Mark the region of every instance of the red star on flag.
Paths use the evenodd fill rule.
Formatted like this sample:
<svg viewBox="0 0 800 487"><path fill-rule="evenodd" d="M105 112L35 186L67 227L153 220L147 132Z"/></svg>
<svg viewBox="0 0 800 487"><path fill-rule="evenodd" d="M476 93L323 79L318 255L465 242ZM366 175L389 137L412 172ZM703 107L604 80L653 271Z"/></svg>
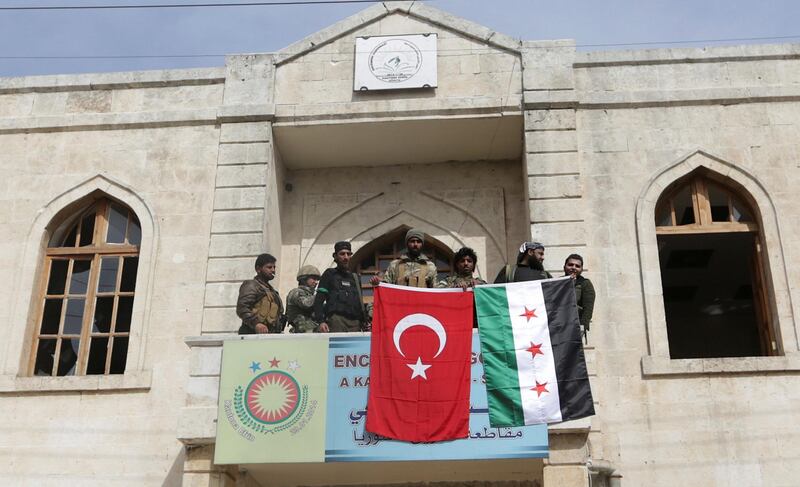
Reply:
<svg viewBox="0 0 800 487"><path fill-rule="evenodd" d="M269 360L270 366L271 368L278 367L280 361L275 357L274 356L272 360Z"/></svg>
<svg viewBox="0 0 800 487"><path fill-rule="evenodd" d="M538 317L535 313L536 308L530 309L530 310L525 306L524 308L525 310L523 314L522 314L518 316L522 316L526 317L527 321L529 322L531 318Z"/></svg>
<svg viewBox="0 0 800 487"><path fill-rule="evenodd" d="M536 387L530 389L537 392L537 397L540 397L542 393L549 392L546 388L547 382L540 384L537 380L536 383Z"/></svg>
<svg viewBox="0 0 800 487"><path fill-rule="evenodd" d="M535 358L536 354L540 354L544 355L544 354L541 350L541 348L543 344L535 344L532 342L530 342L531 346L525 350L528 351L532 354L532 358Z"/></svg>

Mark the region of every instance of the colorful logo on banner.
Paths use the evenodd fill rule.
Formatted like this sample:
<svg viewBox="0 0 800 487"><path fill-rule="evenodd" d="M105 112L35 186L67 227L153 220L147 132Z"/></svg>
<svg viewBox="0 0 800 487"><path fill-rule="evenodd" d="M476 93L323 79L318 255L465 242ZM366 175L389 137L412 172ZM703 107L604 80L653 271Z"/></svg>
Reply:
<svg viewBox="0 0 800 487"><path fill-rule="evenodd" d="M426 444L415 444L392 440L367 432L365 428L367 394L369 383L370 337L360 335L333 337L316 335L299 337L288 336L265 340L235 340L225 342L223 352L215 463L219 464L433 460L520 458L547 457L547 429L545 425L510 428L490 428L487 401L483 377L483 369L477 335L473 336L473 357L471 371L470 435L468 439Z"/></svg>
<svg viewBox="0 0 800 487"><path fill-rule="evenodd" d="M326 394L327 390L326 365L327 338L322 337L297 344L284 340L225 342L223 349L223 371L220 384L220 407L217 428L217 441L223 448L217 448L215 462L220 463L242 463L323 461L324 448L318 444L324 443Z"/></svg>

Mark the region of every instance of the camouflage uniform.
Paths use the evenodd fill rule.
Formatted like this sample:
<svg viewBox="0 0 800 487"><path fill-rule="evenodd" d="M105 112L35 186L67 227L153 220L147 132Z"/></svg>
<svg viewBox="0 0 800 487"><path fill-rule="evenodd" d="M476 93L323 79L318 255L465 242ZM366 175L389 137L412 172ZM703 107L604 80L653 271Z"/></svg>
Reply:
<svg viewBox="0 0 800 487"><path fill-rule="evenodd" d="M400 258L392 261L383 276L382 281L386 283L400 285L415 287L425 287L432 288L436 286L436 281L438 276L435 264L422 253L416 258L412 258L405 252Z"/></svg>
<svg viewBox="0 0 800 487"><path fill-rule="evenodd" d="M445 279L438 282L436 286L438 288L463 288L465 283L469 287L476 285L488 284L483 279L475 278L470 275L468 276L450 275Z"/></svg>
<svg viewBox="0 0 800 487"><path fill-rule="evenodd" d="M292 333L307 333L316 331L319 324L315 322L312 318L315 295L314 289L305 285L301 285L289 292L287 299L287 307L286 312Z"/></svg>

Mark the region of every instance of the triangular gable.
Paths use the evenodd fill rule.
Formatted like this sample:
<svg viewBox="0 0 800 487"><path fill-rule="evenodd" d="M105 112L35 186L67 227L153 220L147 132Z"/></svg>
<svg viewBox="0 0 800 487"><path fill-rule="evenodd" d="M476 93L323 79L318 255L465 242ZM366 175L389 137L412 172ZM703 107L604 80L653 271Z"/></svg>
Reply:
<svg viewBox="0 0 800 487"><path fill-rule="evenodd" d="M519 53L521 48L521 41L497 32L479 24L450 14L422 3L397 1L399 2L386 2L374 5L292 44L276 53L276 64L280 65L317 49L361 28L388 16L398 14L408 15L419 20L434 24L502 50L514 53Z"/></svg>

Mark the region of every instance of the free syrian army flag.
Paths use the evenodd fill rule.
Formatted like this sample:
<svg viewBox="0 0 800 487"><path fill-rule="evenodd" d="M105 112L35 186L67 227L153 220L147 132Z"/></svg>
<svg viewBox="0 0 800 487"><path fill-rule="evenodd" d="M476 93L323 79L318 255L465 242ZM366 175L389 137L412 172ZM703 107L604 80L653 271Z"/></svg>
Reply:
<svg viewBox="0 0 800 487"><path fill-rule="evenodd" d="M433 442L468 437L469 429L471 349L473 314L473 293L457 289L426 289L382 284L374 290L373 328L371 338L370 379L368 394L366 430L385 437L412 442Z"/></svg>
<svg viewBox="0 0 800 487"><path fill-rule="evenodd" d="M569 277L552 279L505 284L478 286L474 289L489 408L489 418L492 428L563 422L593 415L594 409L582 343L573 282Z"/></svg>

